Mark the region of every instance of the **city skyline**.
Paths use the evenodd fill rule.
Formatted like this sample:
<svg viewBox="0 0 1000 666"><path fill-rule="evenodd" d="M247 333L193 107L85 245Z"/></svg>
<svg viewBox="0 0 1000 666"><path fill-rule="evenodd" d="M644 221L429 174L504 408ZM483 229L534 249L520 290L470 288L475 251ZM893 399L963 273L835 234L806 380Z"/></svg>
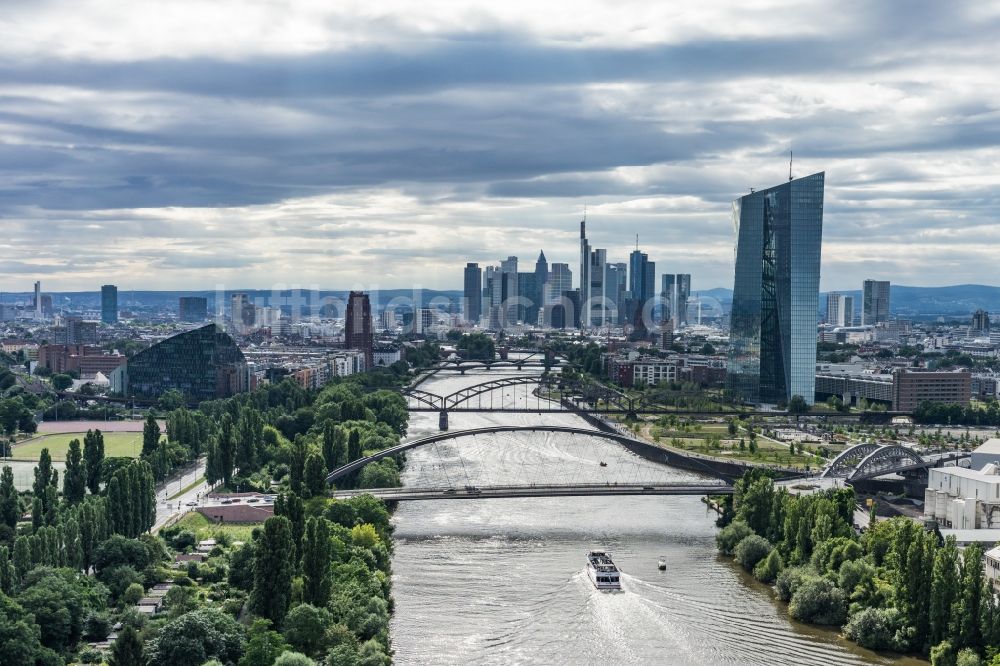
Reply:
<svg viewBox="0 0 1000 666"><path fill-rule="evenodd" d="M997 9L971 3L830 7L715 5L677 13L668 6L636 6L632 13L609 3L584 2L570 15L557 9L481 3L458 12L442 2L376 12L346 3L329 9L318 3L221 5L209 13L193 2L155 16L139 2L103 12L98 4L51 1L5 7L9 38L0 47L6 179L0 199L7 234L0 257L0 284L5 290L41 278L54 292L113 282L123 289L259 288L277 283L451 287L454 266L494 260L496 246L525 257L545 246L551 260L575 264L575 221L587 205L590 243L617 257L637 231L649 256L711 288L732 281L732 232L727 209L734 198L786 176L789 150L795 150L794 173L827 172L827 201L822 290L853 290L857 274L928 286L982 282L990 274L1000 142L995 85ZM750 87L767 92L751 99L739 94Z"/></svg>

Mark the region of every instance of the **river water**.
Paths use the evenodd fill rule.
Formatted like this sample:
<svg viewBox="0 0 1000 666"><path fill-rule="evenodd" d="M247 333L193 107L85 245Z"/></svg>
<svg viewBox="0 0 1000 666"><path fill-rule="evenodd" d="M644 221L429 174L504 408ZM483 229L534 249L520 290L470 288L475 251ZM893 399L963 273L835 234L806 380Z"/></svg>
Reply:
<svg viewBox="0 0 1000 666"><path fill-rule="evenodd" d="M927 664L918 660L889 658L861 649L830 631L792 622L781 602L729 560L716 555L714 515L697 497L623 497L536 498L402 502L395 513L396 539L392 584L397 607L391 625L396 664L674 664L678 665ZM692 474L645 461L604 439L548 433L488 435L446 442L409 452L403 484L478 485L547 481L555 483L697 479ZM528 425L542 423L587 427L583 420L570 414L452 414L451 430L499 424ZM608 549L623 573L623 592L597 592L586 575L585 554L592 549ZM430 379L420 387L440 395L500 376L497 371L463 376L451 373ZM410 438L437 432L437 414L411 413ZM666 572L656 568L660 556L668 562Z"/></svg>

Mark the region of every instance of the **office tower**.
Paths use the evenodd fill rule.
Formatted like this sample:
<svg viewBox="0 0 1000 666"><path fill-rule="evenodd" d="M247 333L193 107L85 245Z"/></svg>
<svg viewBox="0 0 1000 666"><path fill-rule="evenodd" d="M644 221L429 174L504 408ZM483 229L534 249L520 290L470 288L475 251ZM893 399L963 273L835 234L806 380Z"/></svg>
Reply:
<svg viewBox="0 0 1000 666"><path fill-rule="evenodd" d="M665 324L669 322L672 324L675 308L675 274L665 274L661 275L661 291L660 295L662 304L661 315L661 322Z"/></svg>
<svg viewBox="0 0 1000 666"><path fill-rule="evenodd" d="M973 315L970 333L977 334L990 334L990 321L988 312L982 309L978 309Z"/></svg>
<svg viewBox="0 0 1000 666"><path fill-rule="evenodd" d="M370 369L374 366L373 349L372 316L370 302L368 294L358 291L351 291L348 298L345 322L345 348L350 349L356 349L364 352L365 356L366 369Z"/></svg>
<svg viewBox="0 0 1000 666"><path fill-rule="evenodd" d="M41 298L40 281L36 281L34 284L34 315L35 319L41 319L43 315Z"/></svg>
<svg viewBox="0 0 1000 666"><path fill-rule="evenodd" d="M464 272L464 282L463 309L465 321L471 324L478 324L481 315L482 297L482 271L477 263L469 262L466 266Z"/></svg>
<svg viewBox="0 0 1000 666"><path fill-rule="evenodd" d="M737 233L737 246L727 382L727 388L747 402L771 404L786 402L796 394L812 405L815 395L815 370L824 177L822 172L740 197L733 205L733 218ZM678 302L678 314L685 312Z"/></svg>
<svg viewBox="0 0 1000 666"><path fill-rule="evenodd" d="M621 324L627 320L625 296L627 292L628 280L628 266L623 262L606 264L605 277L605 289L608 302L608 319L610 324Z"/></svg>
<svg viewBox="0 0 1000 666"><path fill-rule="evenodd" d="M889 321L890 303L890 282L867 279L863 281L863 294L862 325L869 326L884 324Z"/></svg>
<svg viewBox="0 0 1000 666"><path fill-rule="evenodd" d="M501 260L499 279L495 276L493 286L493 299L494 305L498 306L499 329L516 324L518 317L518 257L510 256L505 260Z"/></svg>
<svg viewBox="0 0 1000 666"><path fill-rule="evenodd" d="M79 317L64 317L62 326L55 326L51 328L52 343L59 345L94 345L98 344L97 329L97 321L86 321Z"/></svg>
<svg viewBox="0 0 1000 666"><path fill-rule="evenodd" d="M831 325L841 327L846 327L853 326L854 322L853 314L854 308L854 301L853 296L844 295L837 292L829 292L827 296L827 303L826 322Z"/></svg>
<svg viewBox="0 0 1000 666"><path fill-rule="evenodd" d="M178 389L187 399L198 401L229 397L249 389L249 376L245 357L232 338L214 323L166 339L138 353L112 373L112 388L124 396L157 398L169 389Z"/></svg>
<svg viewBox="0 0 1000 666"><path fill-rule="evenodd" d="M580 291L577 289L562 292L559 302L552 307L552 327L557 329L574 328L582 328L581 315L582 307L582 303L580 299Z"/></svg>
<svg viewBox="0 0 1000 666"><path fill-rule="evenodd" d="M256 319L256 308L246 293L233 293L231 296L231 319L233 326L237 333L244 334L252 330Z"/></svg>
<svg viewBox="0 0 1000 666"><path fill-rule="evenodd" d="M590 298L590 290L591 278L590 274L591 256L591 248L586 237L586 212L580 223L580 295L581 303L586 304Z"/></svg>
<svg viewBox="0 0 1000 666"><path fill-rule="evenodd" d="M183 322L200 322L207 319L207 298L203 297L179 297L179 319Z"/></svg>
<svg viewBox="0 0 1000 666"><path fill-rule="evenodd" d="M854 297L849 295L841 295L840 313L842 320L841 326L850 327L854 326Z"/></svg>
<svg viewBox="0 0 1000 666"><path fill-rule="evenodd" d="M564 292L573 291L572 282L573 276L568 264L564 263L552 263L549 272L543 291L544 295L544 304L540 318L542 325L553 326L553 308L561 303Z"/></svg>
<svg viewBox="0 0 1000 666"><path fill-rule="evenodd" d="M115 324L118 320L118 291L116 285L103 285L101 288L101 321L106 324Z"/></svg>
<svg viewBox="0 0 1000 666"><path fill-rule="evenodd" d="M541 251L535 265L534 280L533 289L529 297L531 301L526 318L528 324L535 324L539 323L539 317L545 298L546 288L549 272L548 263L543 251ZM526 295L523 291L521 295Z"/></svg>
<svg viewBox="0 0 1000 666"><path fill-rule="evenodd" d="M590 282L589 293L589 304L584 304L583 308L589 312L589 318L585 321L586 326L602 327L607 321L607 313L608 309L605 290L606 249L592 249L588 271Z"/></svg>
<svg viewBox="0 0 1000 666"><path fill-rule="evenodd" d="M682 328L688 325L688 303L691 291L691 274L676 274L676 290L674 320L677 327Z"/></svg>

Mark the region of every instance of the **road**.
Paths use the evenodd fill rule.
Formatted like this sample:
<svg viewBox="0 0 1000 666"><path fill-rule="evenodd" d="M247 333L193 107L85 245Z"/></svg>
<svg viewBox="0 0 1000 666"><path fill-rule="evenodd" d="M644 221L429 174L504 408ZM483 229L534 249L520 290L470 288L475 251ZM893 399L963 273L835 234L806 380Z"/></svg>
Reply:
<svg viewBox="0 0 1000 666"><path fill-rule="evenodd" d="M198 502L209 491L209 484L204 480L205 468L205 459L201 458L194 470L186 470L183 474L173 477L165 484L157 488L156 518L153 529L154 532L162 528L172 517L185 513L193 508L185 505L190 502ZM185 492L181 496L171 499L171 497L198 478L203 480Z"/></svg>

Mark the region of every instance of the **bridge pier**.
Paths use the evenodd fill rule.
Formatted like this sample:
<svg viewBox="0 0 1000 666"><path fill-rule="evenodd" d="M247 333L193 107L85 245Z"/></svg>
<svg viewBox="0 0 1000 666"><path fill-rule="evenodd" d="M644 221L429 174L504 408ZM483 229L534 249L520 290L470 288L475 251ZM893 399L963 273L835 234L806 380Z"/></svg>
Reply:
<svg viewBox="0 0 1000 666"><path fill-rule="evenodd" d="M448 412L442 409L439 414L439 431L446 431L449 429L449 425Z"/></svg>

